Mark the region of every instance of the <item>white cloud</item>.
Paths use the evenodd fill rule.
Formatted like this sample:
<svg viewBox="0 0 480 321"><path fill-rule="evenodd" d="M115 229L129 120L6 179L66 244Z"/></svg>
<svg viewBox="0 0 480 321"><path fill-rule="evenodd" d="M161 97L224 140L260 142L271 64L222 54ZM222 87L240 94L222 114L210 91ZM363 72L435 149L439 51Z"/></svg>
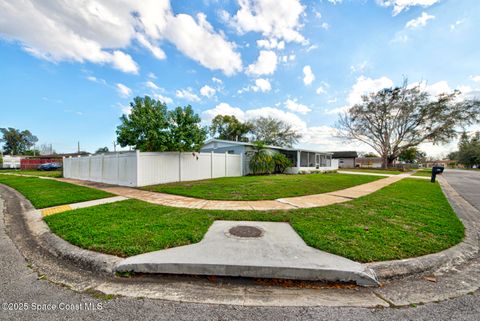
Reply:
<svg viewBox="0 0 480 321"><path fill-rule="evenodd" d="M283 41L279 41L275 39L269 39L271 40L265 39L260 39L262 40L257 40L257 45L259 48L272 49L276 49L281 50L285 48L285 42Z"/></svg>
<svg viewBox="0 0 480 321"><path fill-rule="evenodd" d="M227 103L222 102L216 106L212 109L207 110L202 113L205 120L210 121L216 116L219 115L231 115L235 116L238 120L244 121L245 119L245 115L244 111L237 107L233 107L231 106Z"/></svg>
<svg viewBox="0 0 480 321"><path fill-rule="evenodd" d="M304 65L303 72L304 76L303 81L305 85L310 85L315 79L315 77L311 68L311 66L307 65L305 67Z"/></svg>
<svg viewBox="0 0 480 321"><path fill-rule="evenodd" d="M171 98L158 93L154 93L153 95L155 99L156 99L166 104L172 104L173 102L173 100Z"/></svg>
<svg viewBox="0 0 480 321"><path fill-rule="evenodd" d="M284 39L287 42L297 42L304 43L305 39L299 32L302 26L300 18L305 8L298 0L284 0L280 1L274 0L237 0L240 8L232 17L224 10L223 17L225 21L235 27L239 33L254 32L258 32L268 38Z"/></svg>
<svg viewBox="0 0 480 321"><path fill-rule="evenodd" d="M285 107L290 110L302 114L306 114L312 110L307 106L303 104L299 103L298 103L296 99L292 100L293 99L287 99L285 102Z"/></svg>
<svg viewBox="0 0 480 321"><path fill-rule="evenodd" d="M119 83L117 83L116 86L117 91L121 97L126 98L127 98L132 94L132 90L128 87L123 84Z"/></svg>
<svg viewBox="0 0 480 321"><path fill-rule="evenodd" d="M316 89L316 93L319 95L321 95L326 93L326 89L322 86L321 86Z"/></svg>
<svg viewBox="0 0 480 321"><path fill-rule="evenodd" d="M295 60L296 56L293 54L289 54L291 55L284 55L281 57L281 61L284 63L288 63L287 62Z"/></svg>
<svg viewBox="0 0 480 321"><path fill-rule="evenodd" d="M324 114L329 114L331 115L345 112L354 105L362 102L362 96L379 91L381 89L393 87L394 84L392 80L384 76L376 79L369 78L362 76L360 76L352 87L348 95L346 100L347 104L346 105L324 110ZM336 99L328 101L330 103L335 103Z"/></svg>
<svg viewBox="0 0 480 321"><path fill-rule="evenodd" d="M480 82L480 75L475 75L470 77L472 81L476 82Z"/></svg>
<svg viewBox="0 0 480 321"><path fill-rule="evenodd" d="M262 92L267 92L271 90L271 84L269 80L263 78L259 78L255 80L255 85L247 86L237 91L240 95L241 94L245 92L251 92L249 91L257 92L261 91Z"/></svg>
<svg viewBox="0 0 480 321"><path fill-rule="evenodd" d="M254 64L250 64L247 68L246 73L250 75L263 75L272 74L275 72L277 63L277 56L274 51L260 50L259 56L257 60Z"/></svg>
<svg viewBox="0 0 480 321"><path fill-rule="evenodd" d="M145 83L146 87L147 87L153 90L158 90L161 88L159 87L152 81L148 81Z"/></svg>
<svg viewBox="0 0 480 321"><path fill-rule="evenodd" d="M212 77L212 80L214 83L221 84L224 82L220 79L215 77Z"/></svg>
<svg viewBox="0 0 480 321"><path fill-rule="evenodd" d="M406 43L409 39L408 35L402 32L397 32L393 38L394 39L390 40L390 43Z"/></svg>
<svg viewBox="0 0 480 321"><path fill-rule="evenodd" d="M326 30L330 29L330 24L329 24L326 22L321 22L323 23L319 26L323 29Z"/></svg>
<svg viewBox="0 0 480 321"><path fill-rule="evenodd" d="M209 69L216 70L221 70L227 75L232 75L242 69L242 63L240 54L235 51L235 43L226 41L223 35L215 32L206 19L206 15L202 13L198 13L196 22L191 16L184 14L179 14L171 18L165 30L165 37L187 56L198 62Z"/></svg>
<svg viewBox="0 0 480 321"><path fill-rule="evenodd" d="M429 20L435 19L435 16L427 14L426 12L422 12L421 16L415 19L413 19L407 22L405 26L408 28L415 28L427 26L426 25Z"/></svg>
<svg viewBox="0 0 480 321"><path fill-rule="evenodd" d="M80 0L64 1L39 1L28 0L22 1L8 0L0 2L0 11L2 15L0 21L0 33L2 38L19 41L27 52L39 58L56 62L63 61L89 62L99 64L108 64L124 72L138 74L139 67L130 55L122 51L136 41L152 53L157 59L166 59L165 52L157 45L164 40L168 41L184 54L209 69L222 71L226 74L230 75L242 70L242 61L234 43L226 40L223 33L215 31L206 19L205 13L198 13L195 18L186 14L174 15L169 0L126 1L84 1Z"/></svg>
<svg viewBox="0 0 480 321"><path fill-rule="evenodd" d="M327 1L335 5L337 4L341 4L343 0L329 0Z"/></svg>
<svg viewBox="0 0 480 321"><path fill-rule="evenodd" d="M217 90L207 85L204 85L200 90L200 94L203 96L210 98L214 96Z"/></svg>
<svg viewBox="0 0 480 321"><path fill-rule="evenodd" d="M392 80L385 76L375 79L369 78L362 76L360 76L352 87L352 88L347 98L347 102L349 107L362 102L362 96L367 94L376 92L382 89L393 87L394 84Z"/></svg>
<svg viewBox="0 0 480 321"><path fill-rule="evenodd" d="M368 65L368 62L365 60L355 65L351 65L350 68L351 72L354 73L363 73L366 69Z"/></svg>
<svg viewBox="0 0 480 321"><path fill-rule="evenodd" d="M199 102L201 99L194 93L193 92L191 88L187 88L187 89L176 90L176 97L187 100L188 101L195 102Z"/></svg>
<svg viewBox="0 0 480 321"><path fill-rule="evenodd" d="M86 79L92 82L95 82L100 84L107 85L107 83L104 79L98 78L94 76L87 76Z"/></svg>
<svg viewBox="0 0 480 321"><path fill-rule="evenodd" d="M465 22L465 19L463 19L455 21L455 23L451 24L450 27L451 30L454 30L459 26Z"/></svg>
<svg viewBox="0 0 480 321"><path fill-rule="evenodd" d="M428 7L438 2L440 0L376 0L378 1L376 2L385 7L388 7L393 6L393 16L397 15L403 11L409 9L409 7L416 6Z"/></svg>
<svg viewBox="0 0 480 321"><path fill-rule="evenodd" d="M271 85L269 81L269 80L261 78L255 80L255 88L256 88L262 92L267 92L271 90ZM253 90L256 91L255 89Z"/></svg>

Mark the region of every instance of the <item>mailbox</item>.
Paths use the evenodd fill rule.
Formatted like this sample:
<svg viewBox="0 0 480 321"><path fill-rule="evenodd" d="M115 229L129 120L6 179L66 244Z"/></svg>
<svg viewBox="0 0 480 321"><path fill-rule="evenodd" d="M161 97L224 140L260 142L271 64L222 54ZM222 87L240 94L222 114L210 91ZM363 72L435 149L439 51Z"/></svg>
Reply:
<svg viewBox="0 0 480 321"><path fill-rule="evenodd" d="M432 169L432 174L435 173L435 174L439 174L443 173L444 169L444 167L442 166L434 166Z"/></svg>
<svg viewBox="0 0 480 321"><path fill-rule="evenodd" d="M442 166L434 166L432 169L431 182L434 183L436 178L437 173L438 174L442 174L444 170L444 167Z"/></svg>

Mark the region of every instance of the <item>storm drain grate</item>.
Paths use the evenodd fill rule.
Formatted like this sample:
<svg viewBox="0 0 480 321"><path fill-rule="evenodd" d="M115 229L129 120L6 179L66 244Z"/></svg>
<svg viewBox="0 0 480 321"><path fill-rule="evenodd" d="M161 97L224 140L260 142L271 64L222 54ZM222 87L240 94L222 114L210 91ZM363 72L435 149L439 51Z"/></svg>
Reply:
<svg viewBox="0 0 480 321"><path fill-rule="evenodd" d="M257 238L262 236L263 234L263 230L259 228L252 226L236 226L229 229L229 234L237 237L250 238Z"/></svg>

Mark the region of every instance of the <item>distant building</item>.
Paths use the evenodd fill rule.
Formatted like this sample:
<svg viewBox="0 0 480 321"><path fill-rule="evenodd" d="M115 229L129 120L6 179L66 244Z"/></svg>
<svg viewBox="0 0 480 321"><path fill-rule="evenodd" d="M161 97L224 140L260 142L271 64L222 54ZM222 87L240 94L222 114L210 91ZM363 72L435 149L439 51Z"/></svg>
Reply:
<svg viewBox="0 0 480 321"><path fill-rule="evenodd" d="M0 168L9 169L18 169L20 168L21 160L25 157L23 156L18 156L4 155L2 159L3 159L3 162Z"/></svg>
<svg viewBox="0 0 480 321"><path fill-rule="evenodd" d="M381 168L383 163L383 161L381 157L360 157L356 159L356 165L357 167L372 168Z"/></svg>
<svg viewBox="0 0 480 321"><path fill-rule="evenodd" d="M341 168L352 168L356 167L356 159L358 155L356 151L335 151L337 152L332 152L332 159L337 159L338 161L338 167Z"/></svg>
<svg viewBox="0 0 480 321"><path fill-rule="evenodd" d="M429 167L437 166L441 166L446 167L450 164L455 163L455 161L449 160L431 160L423 163L424 167L431 168Z"/></svg>

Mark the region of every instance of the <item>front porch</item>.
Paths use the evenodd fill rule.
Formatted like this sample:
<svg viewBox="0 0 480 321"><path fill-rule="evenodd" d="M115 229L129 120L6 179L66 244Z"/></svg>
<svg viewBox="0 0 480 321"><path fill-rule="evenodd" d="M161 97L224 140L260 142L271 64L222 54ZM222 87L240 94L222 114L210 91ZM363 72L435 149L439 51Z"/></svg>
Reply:
<svg viewBox="0 0 480 321"><path fill-rule="evenodd" d="M291 160L294 166L288 169L286 173L296 174L304 172L318 172L336 170L338 169L338 163L336 160L332 160L332 153L325 153L306 151L298 150L292 151L288 151L282 150L281 153Z"/></svg>

